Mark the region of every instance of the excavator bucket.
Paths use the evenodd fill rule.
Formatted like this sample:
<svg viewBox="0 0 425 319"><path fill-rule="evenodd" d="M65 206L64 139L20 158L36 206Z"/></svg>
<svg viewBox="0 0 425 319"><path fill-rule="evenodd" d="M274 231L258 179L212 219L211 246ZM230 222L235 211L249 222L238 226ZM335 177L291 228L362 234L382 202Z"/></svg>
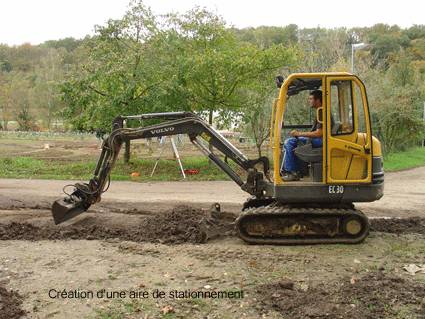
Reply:
<svg viewBox="0 0 425 319"><path fill-rule="evenodd" d="M52 206L52 213L54 221L56 225L68 220L84 212L89 208L85 206L82 200L75 200L70 197L66 197L68 198L59 199L54 202Z"/></svg>
<svg viewBox="0 0 425 319"><path fill-rule="evenodd" d="M52 206L52 213L54 221L56 225L68 220L88 210L91 205L91 197L94 193L91 189L89 184L75 183L77 184L73 185L75 189L73 193L64 198L55 201Z"/></svg>

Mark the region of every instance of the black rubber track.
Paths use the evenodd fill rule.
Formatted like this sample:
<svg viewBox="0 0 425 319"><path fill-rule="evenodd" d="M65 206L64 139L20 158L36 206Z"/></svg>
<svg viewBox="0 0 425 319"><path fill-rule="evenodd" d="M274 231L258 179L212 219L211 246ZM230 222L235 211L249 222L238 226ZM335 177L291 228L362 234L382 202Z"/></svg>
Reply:
<svg viewBox="0 0 425 319"><path fill-rule="evenodd" d="M347 244L354 244L361 243L368 236L370 225L367 217L360 211L351 206L336 207L335 205L328 207L322 205L314 207L305 207L286 205L280 205L275 203L265 206L246 208L237 219L235 224L236 230L240 238L246 242L252 244L294 245L297 244L336 244L340 243ZM274 236L267 230L267 226L278 227L287 223L298 224L297 219L301 225L309 224L309 220L322 220L334 222L336 231L330 232L323 229L323 233L317 232L315 234L301 233L294 235L286 235L278 237ZM352 235L344 232L342 226L348 218L354 218L359 221L362 227L358 234ZM252 235L247 230L250 224L257 225L263 223L265 233ZM322 226L314 224L314 227L319 228Z"/></svg>

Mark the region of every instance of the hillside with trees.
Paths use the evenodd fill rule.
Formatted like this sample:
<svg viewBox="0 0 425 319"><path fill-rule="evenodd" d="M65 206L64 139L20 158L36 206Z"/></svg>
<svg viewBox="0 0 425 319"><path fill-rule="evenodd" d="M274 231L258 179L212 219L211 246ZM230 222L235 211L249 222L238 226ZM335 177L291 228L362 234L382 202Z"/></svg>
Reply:
<svg viewBox="0 0 425 319"><path fill-rule="evenodd" d="M39 45L24 44L17 46L0 45L0 130L75 130L80 131L109 130L111 119L117 115L184 110L191 110L199 113L219 127L237 126L239 130L249 133L259 148L266 138L272 100L276 93L274 78L277 74L288 74L292 72L351 71L351 45L362 42L369 44L365 49L355 51L355 72L366 84L375 134L384 142L385 152L403 150L415 145L425 138L425 128L423 120L423 106L425 99L425 25L417 25L404 29L394 25L377 24L371 27L326 29L322 28L301 28L294 24L281 27L272 26L238 29L229 26L220 16L201 8L195 8L183 14L155 15L141 2L135 1L122 19L110 21L96 28L95 35L79 39L69 38L47 41Z"/></svg>

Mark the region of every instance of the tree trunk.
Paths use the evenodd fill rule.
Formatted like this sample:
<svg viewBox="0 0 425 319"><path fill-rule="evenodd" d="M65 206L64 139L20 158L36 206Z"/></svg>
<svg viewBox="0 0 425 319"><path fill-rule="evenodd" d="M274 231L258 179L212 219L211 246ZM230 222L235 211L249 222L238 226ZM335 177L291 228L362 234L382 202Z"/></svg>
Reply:
<svg viewBox="0 0 425 319"><path fill-rule="evenodd" d="M263 156L262 155L262 151L261 148L262 144L256 144L259 157Z"/></svg>
<svg viewBox="0 0 425 319"><path fill-rule="evenodd" d="M125 163L129 163L130 159L130 140L126 140L128 141L125 141L125 145L124 160Z"/></svg>
<svg viewBox="0 0 425 319"><path fill-rule="evenodd" d="M8 130L8 120L7 119L3 119L3 124L2 129L6 131Z"/></svg>
<svg viewBox="0 0 425 319"><path fill-rule="evenodd" d="M213 112L211 109L209 112L209 117L208 122L210 125L211 127L213 123ZM210 141L209 144L209 151L212 152L213 152L213 147ZM209 160L209 164L212 164L212 162L213 161Z"/></svg>

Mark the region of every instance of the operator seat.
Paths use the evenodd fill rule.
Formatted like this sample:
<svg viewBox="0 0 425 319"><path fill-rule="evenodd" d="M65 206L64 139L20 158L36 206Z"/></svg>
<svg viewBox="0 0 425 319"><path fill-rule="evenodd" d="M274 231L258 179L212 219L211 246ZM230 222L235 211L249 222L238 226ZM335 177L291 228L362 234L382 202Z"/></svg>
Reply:
<svg viewBox="0 0 425 319"><path fill-rule="evenodd" d="M294 151L295 155L301 160L309 164L310 168L310 174L313 178L313 182L322 182L322 167L323 157L322 153L324 148L320 147L314 148L309 140L307 144L298 146Z"/></svg>
<svg viewBox="0 0 425 319"><path fill-rule="evenodd" d="M295 148L294 152L297 157L304 162L309 164L310 168L310 176L312 176L314 182L322 182L322 173L323 151L323 147L314 148L309 140L306 144L300 145L296 148ZM331 128L333 136L339 133L341 129L341 122L334 122L332 117L332 121Z"/></svg>

